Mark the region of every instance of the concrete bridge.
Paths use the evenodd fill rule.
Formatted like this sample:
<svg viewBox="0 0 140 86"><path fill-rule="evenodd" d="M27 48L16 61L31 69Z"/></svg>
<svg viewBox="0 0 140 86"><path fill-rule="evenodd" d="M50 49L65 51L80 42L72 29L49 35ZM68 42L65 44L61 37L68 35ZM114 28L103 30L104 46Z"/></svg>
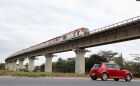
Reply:
<svg viewBox="0 0 140 86"><path fill-rule="evenodd" d="M45 68L45 72L52 72L52 58L53 58L55 53L59 53L67 51L71 51L72 50L75 52L76 56L75 73L77 73L84 74L85 72L85 57L84 57L86 52L88 52L89 51L84 48L88 48L91 47L104 45L114 43L125 41L132 40L140 38L140 16L138 16L133 18L119 22L108 26L91 31L89 35L83 37L75 38L77 39L72 39L65 41L62 42L48 47L43 47L36 50L31 50L33 51L23 53L21 54L15 55L11 55L5 60L6 62L6 67L9 71L10 70L16 71L16 63L18 59L19 61L19 67L17 68L22 69L23 67L23 62L25 58L28 58L29 60L28 69L29 71L33 71L34 69L34 63L35 57L40 56L44 56L46 57Z"/></svg>

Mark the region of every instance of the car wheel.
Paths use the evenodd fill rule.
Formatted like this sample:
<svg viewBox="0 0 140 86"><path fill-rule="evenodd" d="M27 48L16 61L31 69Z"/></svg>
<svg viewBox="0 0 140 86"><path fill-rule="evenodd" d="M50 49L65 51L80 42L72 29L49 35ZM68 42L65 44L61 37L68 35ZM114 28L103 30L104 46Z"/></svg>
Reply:
<svg viewBox="0 0 140 86"><path fill-rule="evenodd" d="M91 77L92 80L97 80L97 77Z"/></svg>
<svg viewBox="0 0 140 86"><path fill-rule="evenodd" d="M117 78L114 79L115 81L119 81L119 79Z"/></svg>
<svg viewBox="0 0 140 86"><path fill-rule="evenodd" d="M127 74L125 77L125 81L131 81L132 78L130 74Z"/></svg>
<svg viewBox="0 0 140 86"><path fill-rule="evenodd" d="M103 73L101 77L101 80L106 81L108 79L108 75L109 74Z"/></svg>

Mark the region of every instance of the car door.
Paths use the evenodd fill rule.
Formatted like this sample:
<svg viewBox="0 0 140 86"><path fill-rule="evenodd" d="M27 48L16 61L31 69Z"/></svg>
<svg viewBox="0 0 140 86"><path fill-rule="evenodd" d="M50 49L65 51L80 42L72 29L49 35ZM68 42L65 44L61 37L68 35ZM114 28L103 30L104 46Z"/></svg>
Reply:
<svg viewBox="0 0 140 86"><path fill-rule="evenodd" d="M114 70L116 69L113 68L113 64L106 64L107 70L107 72L109 76L109 78L114 78L115 76Z"/></svg>
<svg viewBox="0 0 140 86"><path fill-rule="evenodd" d="M119 65L115 64L113 66L114 70L115 68L114 74L115 72L115 78L122 78L123 76L123 71Z"/></svg>

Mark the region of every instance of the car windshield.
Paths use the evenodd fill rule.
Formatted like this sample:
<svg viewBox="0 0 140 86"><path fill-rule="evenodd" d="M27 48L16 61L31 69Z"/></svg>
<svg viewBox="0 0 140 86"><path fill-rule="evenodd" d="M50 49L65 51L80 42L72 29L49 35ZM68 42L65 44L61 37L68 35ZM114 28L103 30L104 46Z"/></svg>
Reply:
<svg viewBox="0 0 140 86"><path fill-rule="evenodd" d="M92 67L94 68L101 67L101 64L96 64Z"/></svg>

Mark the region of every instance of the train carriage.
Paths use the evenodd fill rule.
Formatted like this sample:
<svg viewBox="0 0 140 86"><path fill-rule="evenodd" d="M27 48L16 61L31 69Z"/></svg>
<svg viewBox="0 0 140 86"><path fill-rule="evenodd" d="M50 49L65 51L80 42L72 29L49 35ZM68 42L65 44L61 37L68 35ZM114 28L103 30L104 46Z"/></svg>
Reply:
<svg viewBox="0 0 140 86"><path fill-rule="evenodd" d="M65 41L72 39L78 38L79 37L86 36L90 34L89 30L86 28L81 28L77 29L68 33L64 34L63 35L52 39L41 43L30 47L17 52L12 55L13 56L14 56L25 53L26 52L28 52L40 49L46 47L59 43Z"/></svg>

